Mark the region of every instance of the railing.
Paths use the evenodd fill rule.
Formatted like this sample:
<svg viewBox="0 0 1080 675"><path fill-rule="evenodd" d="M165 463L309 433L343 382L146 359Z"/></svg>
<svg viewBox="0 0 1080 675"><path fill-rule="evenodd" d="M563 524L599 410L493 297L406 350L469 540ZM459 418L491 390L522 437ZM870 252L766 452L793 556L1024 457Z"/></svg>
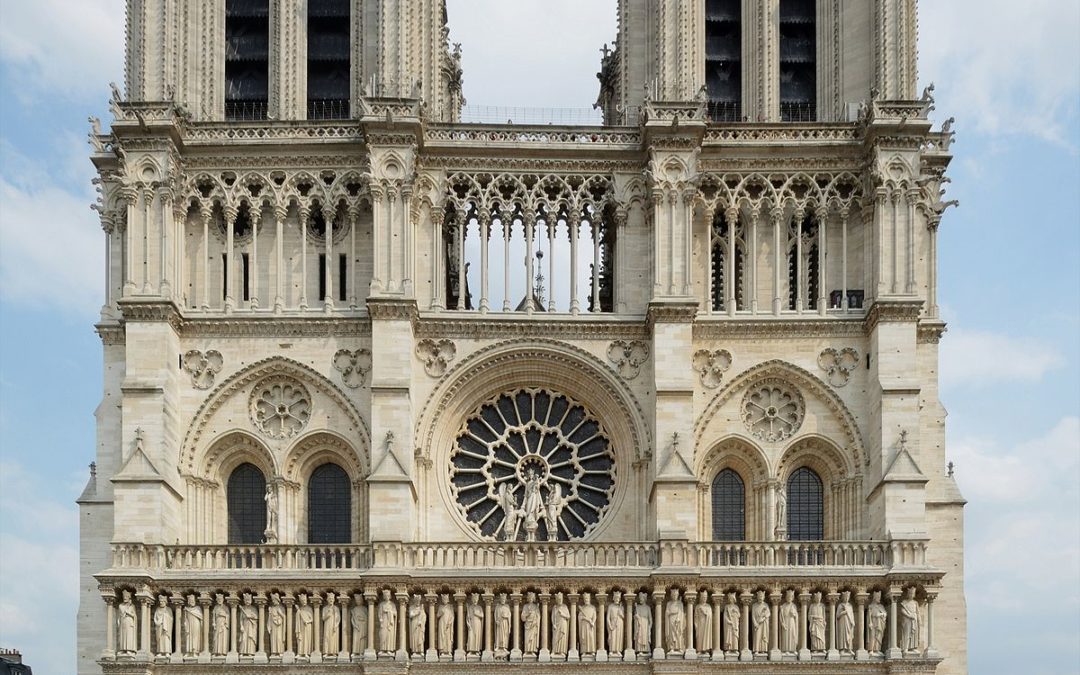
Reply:
<svg viewBox="0 0 1080 675"><path fill-rule="evenodd" d="M117 543L112 546L112 568L116 570L136 569L178 571L242 570L355 570L378 569L433 570L561 569L649 570L666 567L689 567L702 569L738 568L921 567L926 565L926 540L867 541L688 542L684 541L593 543L538 542L534 543L418 543L378 542L368 545L148 545L136 543Z"/></svg>
<svg viewBox="0 0 1080 675"><path fill-rule="evenodd" d="M266 120L268 112L268 103L265 101L234 101L225 101L225 119L232 121L247 121Z"/></svg>

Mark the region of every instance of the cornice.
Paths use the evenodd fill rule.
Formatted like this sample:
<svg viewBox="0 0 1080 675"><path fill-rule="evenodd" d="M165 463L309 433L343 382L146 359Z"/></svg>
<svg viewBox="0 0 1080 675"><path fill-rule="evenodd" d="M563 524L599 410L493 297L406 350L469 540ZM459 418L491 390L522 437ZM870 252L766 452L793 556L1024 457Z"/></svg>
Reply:
<svg viewBox="0 0 1080 675"><path fill-rule="evenodd" d="M116 323L100 323L95 325L95 331L99 336L103 345L108 346L122 345L126 344L126 333L124 325L121 321Z"/></svg>
<svg viewBox="0 0 1080 675"><path fill-rule="evenodd" d="M400 320L415 322L418 315L418 309L414 299L372 297L367 299L368 313L372 320Z"/></svg>
<svg viewBox="0 0 1080 675"><path fill-rule="evenodd" d="M647 324L650 331L655 324L662 323L693 323L697 315L699 307L697 301L691 300L679 300L666 302L651 302L648 307Z"/></svg>
<svg viewBox="0 0 1080 675"><path fill-rule="evenodd" d="M865 336L865 326L864 321L861 317L852 319L846 318L822 319L728 319L724 318L712 319L700 319L694 324L693 333L694 340L735 339L805 338L860 337Z"/></svg>
<svg viewBox="0 0 1080 675"><path fill-rule="evenodd" d="M232 318L206 318L184 319L181 331L183 338L218 338L241 337L251 338L302 337L326 337L324 336L367 338L371 336L371 323L367 317L311 317L254 317Z"/></svg>
<svg viewBox="0 0 1080 675"><path fill-rule="evenodd" d="M917 330L917 344L939 344L941 339L947 331L947 323L938 319L925 319L920 321Z"/></svg>
<svg viewBox="0 0 1080 675"><path fill-rule="evenodd" d="M168 322L178 333L182 326L183 320L176 305L171 300L157 299L122 298L117 303L125 323L136 322Z"/></svg>
<svg viewBox="0 0 1080 675"><path fill-rule="evenodd" d="M415 326L414 333L416 338L454 338L463 339L530 338L540 335L560 339L600 340L623 339L649 339L644 317L639 316L614 318L574 317L556 317L541 313L519 317L488 318L481 315L452 317L441 314L421 316Z"/></svg>
<svg viewBox="0 0 1080 675"><path fill-rule="evenodd" d="M918 321L924 303L922 299L910 300L889 300L877 299L868 311L865 321L865 329L868 334L881 323L890 323L913 322Z"/></svg>

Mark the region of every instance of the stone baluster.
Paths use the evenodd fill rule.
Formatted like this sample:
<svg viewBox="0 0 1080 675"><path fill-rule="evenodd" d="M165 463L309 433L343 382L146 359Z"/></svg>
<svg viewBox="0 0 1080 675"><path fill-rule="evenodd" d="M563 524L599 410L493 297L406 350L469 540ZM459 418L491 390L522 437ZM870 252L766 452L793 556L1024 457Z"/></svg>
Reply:
<svg viewBox="0 0 1080 675"><path fill-rule="evenodd" d="M856 604L855 613L855 656L857 660L864 660L868 658L868 654L865 648L865 629L866 605L869 594L865 589L859 589L855 595Z"/></svg>
<svg viewBox="0 0 1080 675"><path fill-rule="evenodd" d="M540 641L540 651L537 659L542 662L550 661L551 657L549 637L550 637L550 622L549 607L550 593L545 591L539 594L541 606Z"/></svg>
<svg viewBox="0 0 1080 675"><path fill-rule="evenodd" d="M464 661L466 658L466 646L464 612L465 593L461 591L456 591L454 595L456 609L455 624L455 649L453 657L453 661Z"/></svg>
<svg viewBox="0 0 1080 675"><path fill-rule="evenodd" d="M749 661L753 660L753 653L750 648L750 607L752 596L748 591L743 591L739 597L741 609L740 619L741 623L740 628L740 661Z"/></svg>
<svg viewBox="0 0 1080 675"><path fill-rule="evenodd" d="M827 624L826 628L827 638L827 660L839 660L839 653L836 646L836 605L840 595L835 590L831 590L827 595Z"/></svg>
<svg viewBox="0 0 1080 675"><path fill-rule="evenodd" d="M653 659L662 659L666 658L666 654L663 639L663 607L665 595L665 591L657 589L653 591L652 595L653 603Z"/></svg>

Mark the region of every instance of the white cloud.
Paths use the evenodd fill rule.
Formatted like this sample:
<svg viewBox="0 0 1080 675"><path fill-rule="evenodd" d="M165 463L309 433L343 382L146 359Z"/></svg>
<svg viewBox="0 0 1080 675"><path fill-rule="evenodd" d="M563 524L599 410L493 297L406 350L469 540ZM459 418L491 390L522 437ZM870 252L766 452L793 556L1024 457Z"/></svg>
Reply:
<svg viewBox="0 0 1080 675"><path fill-rule="evenodd" d="M920 3L920 73L924 81L936 81L938 116L957 116L959 130L970 129L993 135L1024 134L1066 144L1076 143L1075 123L1080 82L1080 42L1077 38L1077 27L1080 23L1080 3L1055 0L932 0Z"/></svg>
<svg viewBox="0 0 1080 675"><path fill-rule="evenodd" d="M122 75L124 28L123 3L112 0L34 0L0 2L0 58L16 86L9 91L24 99L63 96L83 96L104 91L108 78L119 79Z"/></svg>
<svg viewBox="0 0 1080 675"><path fill-rule="evenodd" d="M55 639L55 630L69 636L78 601L77 511L74 504L62 504L47 496L55 493L55 477L48 479L29 472L19 464L6 461L0 464L0 547L0 634L5 646L17 646L37 673L70 673L75 660L73 639Z"/></svg>
<svg viewBox="0 0 1080 675"><path fill-rule="evenodd" d="M83 171L70 159L49 166L22 156L5 142L2 147L4 159L0 180L0 297L16 305L35 306L47 305L89 316L102 306L104 289L104 237L97 218L90 207L93 197L92 191L73 192L57 186L73 184L72 175L82 175L88 188L91 174L89 162Z"/></svg>
<svg viewBox="0 0 1080 675"><path fill-rule="evenodd" d="M987 439L964 439L950 444L949 454L956 462L956 477L965 496L970 500L967 511L969 535L966 548L967 594L972 611L1030 609L1030 598L1054 596L1061 610L1080 611L1080 418L1068 415L1042 436L1006 449Z"/></svg>
<svg viewBox="0 0 1080 675"><path fill-rule="evenodd" d="M1063 356L1050 344L1036 338L1012 336L1000 333L951 327L941 344L941 381L944 386L975 385L1006 381L1019 381L1034 382L1040 380L1047 372L1063 363Z"/></svg>

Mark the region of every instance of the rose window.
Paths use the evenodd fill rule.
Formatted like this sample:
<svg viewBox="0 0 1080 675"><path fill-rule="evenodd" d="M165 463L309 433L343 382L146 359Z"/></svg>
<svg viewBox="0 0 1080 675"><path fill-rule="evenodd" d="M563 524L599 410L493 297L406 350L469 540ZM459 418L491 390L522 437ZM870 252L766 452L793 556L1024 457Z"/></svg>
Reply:
<svg viewBox="0 0 1080 675"><path fill-rule="evenodd" d="M753 436L767 442L776 442L784 440L794 434L801 425L806 410L802 395L782 381L768 380L749 391L744 398L742 406L743 421Z"/></svg>
<svg viewBox="0 0 1080 675"><path fill-rule="evenodd" d="M259 384L253 391L250 405L251 417L256 426L271 438L283 439L295 436L306 424L311 414L311 397L303 385L292 380L281 378L274 378Z"/></svg>
<svg viewBox="0 0 1080 675"><path fill-rule="evenodd" d="M463 423L450 456L451 487L460 510L478 534L486 538L507 541L563 541L583 537L598 524L610 505L615 482L614 452L602 426L585 407L561 394L531 389L502 394L486 403Z"/></svg>

